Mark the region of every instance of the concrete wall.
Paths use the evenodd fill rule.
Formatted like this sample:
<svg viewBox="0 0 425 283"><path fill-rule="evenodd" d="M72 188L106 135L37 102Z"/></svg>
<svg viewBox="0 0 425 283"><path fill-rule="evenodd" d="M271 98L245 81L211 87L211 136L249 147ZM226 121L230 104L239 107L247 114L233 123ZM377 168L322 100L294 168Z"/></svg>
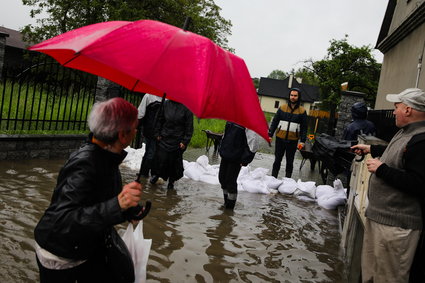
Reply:
<svg viewBox="0 0 425 283"><path fill-rule="evenodd" d="M418 69L419 57L424 55L425 31L425 24L422 24L421 26L410 34L385 54L383 61L375 106L375 110L388 109L393 109L394 107L392 103L385 101L386 94L393 93L398 93L407 88L415 87L417 77L419 71ZM420 73L418 87L424 90L425 86L425 75L423 67Z"/></svg>
<svg viewBox="0 0 425 283"><path fill-rule="evenodd" d="M407 88L416 87L423 89L425 88L424 58L425 42L425 0L411 0L409 1L397 1L389 30L387 36L379 42L377 47L384 55L377 95L375 106L375 110L389 109L393 109L393 104L386 101L386 94L393 93L398 93Z"/></svg>
<svg viewBox="0 0 425 283"><path fill-rule="evenodd" d="M81 146L88 137L85 135L57 135L53 136L41 135L0 135L0 160L36 159L68 158L70 154Z"/></svg>

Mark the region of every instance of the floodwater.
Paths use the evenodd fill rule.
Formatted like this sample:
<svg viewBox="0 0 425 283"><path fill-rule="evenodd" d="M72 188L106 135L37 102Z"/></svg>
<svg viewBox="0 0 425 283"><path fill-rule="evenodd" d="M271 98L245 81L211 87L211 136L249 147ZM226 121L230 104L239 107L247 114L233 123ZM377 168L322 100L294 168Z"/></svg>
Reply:
<svg viewBox="0 0 425 283"><path fill-rule="evenodd" d="M147 268L147 282L345 282L344 267L340 246L340 234L336 211L329 211L320 207L314 202L305 202L283 194L269 195L240 192L234 212L219 209L223 202L220 187L183 178L176 183L174 190L168 191L165 185L155 185L145 184L143 199L152 201L153 207L149 215L144 220L144 234L146 239L152 239L152 245ZM33 248L33 230L38 220L49 203L58 172L65 160L0 161L0 282L38 282L38 275ZM308 163L298 172L300 160L298 155L294 168L294 179L300 177L303 181L314 180L321 184L316 172L312 172ZM251 167L260 167L271 168L274 156L266 154L258 154ZM205 150L191 150L185 153L184 160L193 161ZM123 179L128 182L134 180L136 172L122 167ZM210 155L210 164L218 163L217 157ZM284 175L284 165L282 167L280 176Z"/></svg>

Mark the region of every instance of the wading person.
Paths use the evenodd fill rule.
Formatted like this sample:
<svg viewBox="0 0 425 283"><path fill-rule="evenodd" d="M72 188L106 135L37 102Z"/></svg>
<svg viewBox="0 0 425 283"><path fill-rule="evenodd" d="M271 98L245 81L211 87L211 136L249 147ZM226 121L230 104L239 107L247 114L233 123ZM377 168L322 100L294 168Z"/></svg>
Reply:
<svg viewBox="0 0 425 283"><path fill-rule="evenodd" d="M242 166L247 166L253 159L258 148L258 143L257 136L254 132L234 123L227 122L225 128L224 134L221 142L219 151L221 159L219 171L219 181L223 190L224 202L224 208L229 209L234 209L237 198L237 178Z"/></svg>
<svg viewBox="0 0 425 283"><path fill-rule="evenodd" d="M394 102L395 108L394 112L396 125L400 129L386 147L377 145L367 145L361 144L351 147L358 154L365 153L371 153L372 157L377 157L366 162L368 171L372 173L369 182L368 197L369 203L365 213L366 218L362 254L362 276L363 282L409 282L409 273L423 225L422 204L425 194L425 94L421 89L411 88L403 91L399 94L389 94L386 98L389 102Z"/></svg>
<svg viewBox="0 0 425 283"><path fill-rule="evenodd" d="M157 114L160 108L161 102L161 97L146 93L143 98L138 108L138 113L139 125L142 131L145 143L145 153L142 160L140 174L146 178L148 177L152 167L152 163L154 158L156 146L156 140L154 134L155 123L157 120Z"/></svg>
<svg viewBox="0 0 425 283"><path fill-rule="evenodd" d="M301 97L301 91L297 88L291 88L289 94L289 103L282 105L274 116L269 131L269 137L272 137L277 128L276 134L275 149L275 158L272 170L272 176L277 177L280 169L283 156L286 155L286 165L285 169L286 173L286 177L290 178L292 175L293 167L293 163L297 147L302 149L306 140L307 126L307 115L305 109L300 105Z"/></svg>
<svg viewBox="0 0 425 283"><path fill-rule="evenodd" d="M88 124L91 132L89 141L79 149L72 154L60 171L50 204L35 228L36 254L40 275L40 282L119 282L108 267L105 257L106 252L105 238L114 225L133 219L129 208L137 206L140 200L142 188L140 184L135 182L122 186L119 165L127 154L124 150L134 138L137 131L137 109L128 102L121 98L114 98L94 105L88 119Z"/></svg>
<svg viewBox="0 0 425 283"><path fill-rule="evenodd" d="M150 181L152 184L156 183L159 177L168 181L167 189L174 189L174 182L183 177L183 154L187 147L191 139L193 132L193 114L182 104L170 100L166 100L163 106L163 111L160 113L158 122L155 129L155 135L157 138L157 144L154 163L154 171L156 175L152 177Z"/></svg>

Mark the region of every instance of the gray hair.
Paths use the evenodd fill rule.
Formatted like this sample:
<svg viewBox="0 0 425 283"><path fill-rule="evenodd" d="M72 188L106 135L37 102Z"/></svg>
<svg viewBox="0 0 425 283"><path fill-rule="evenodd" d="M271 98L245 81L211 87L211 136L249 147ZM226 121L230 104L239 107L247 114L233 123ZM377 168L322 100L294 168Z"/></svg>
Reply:
<svg viewBox="0 0 425 283"><path fill-rule="evenodd" d="M116 97L105 101L94 104L88 118L88 125L95 138L106 143L111 144L115 142L118 138L118 134L120 130L130 131L137 120L138 111L131 103L119 97Z"/></svg>

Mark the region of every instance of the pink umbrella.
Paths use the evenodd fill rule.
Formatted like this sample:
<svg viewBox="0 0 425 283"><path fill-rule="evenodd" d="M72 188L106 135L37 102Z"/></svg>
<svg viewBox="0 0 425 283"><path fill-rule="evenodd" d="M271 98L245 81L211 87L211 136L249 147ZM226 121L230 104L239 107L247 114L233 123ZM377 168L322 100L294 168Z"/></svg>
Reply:
<svg viewBox="0 0 425 283"><path fill-rule="evenodd" d="M255 89L244 61L240 58L216 45L210 40L201 36L164 23L150 20L141 20L136 22L118 21L105 22L87 26L70 31L32 46L30 50L42 52L51 56L64 66L81 70L103 77L134 91L150 93L161 96L166 92L167 98L185 104L198 118L216 118L231 121L251 129L269 142L267 122L261 109Z"/></svg>

